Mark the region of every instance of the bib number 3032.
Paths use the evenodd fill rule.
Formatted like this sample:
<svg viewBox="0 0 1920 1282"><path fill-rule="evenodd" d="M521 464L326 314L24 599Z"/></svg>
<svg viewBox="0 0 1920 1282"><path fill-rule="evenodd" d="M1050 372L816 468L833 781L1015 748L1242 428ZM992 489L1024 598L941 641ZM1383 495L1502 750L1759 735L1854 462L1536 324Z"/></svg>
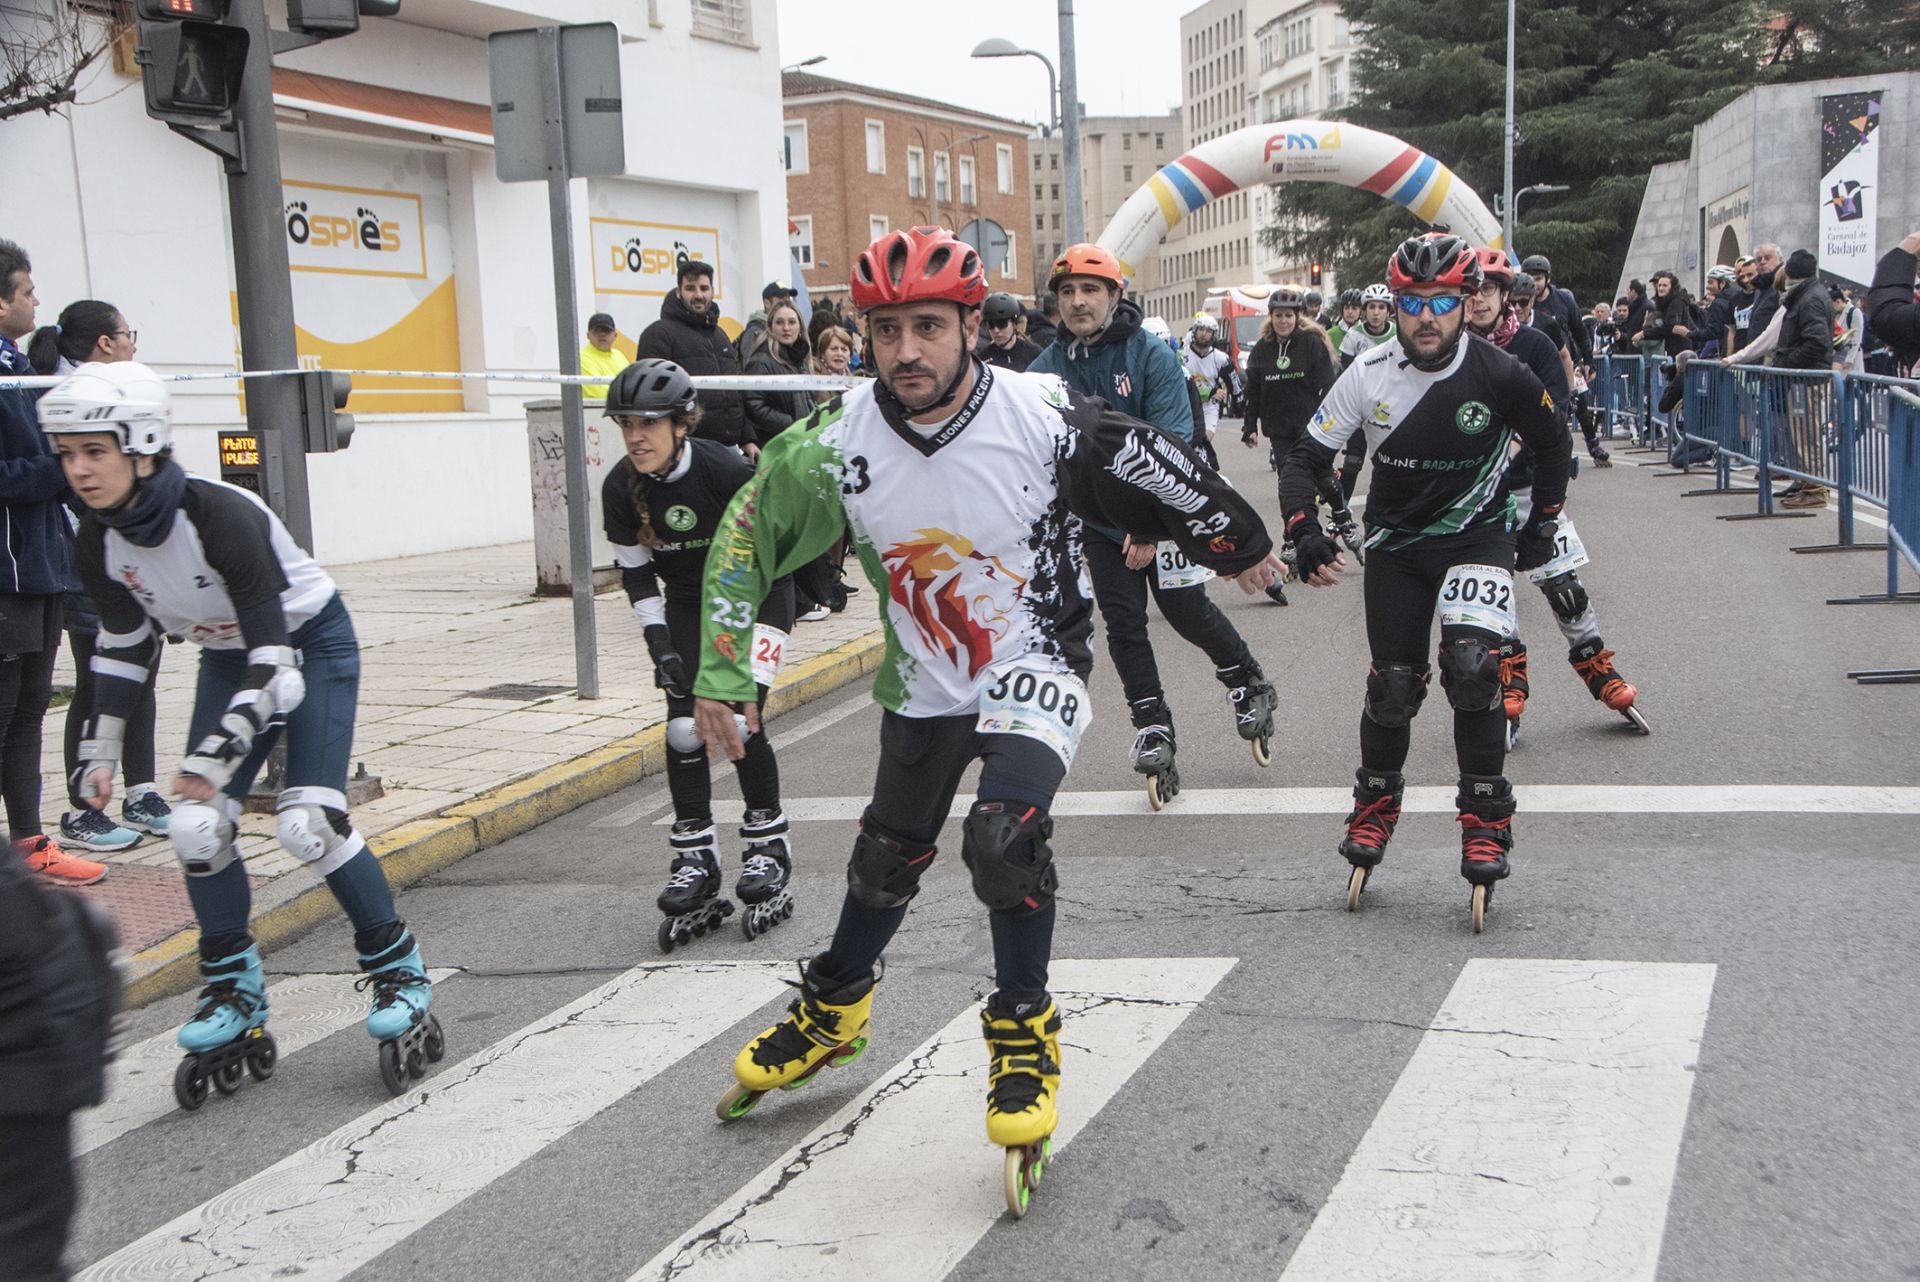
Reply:
<svg viewBox="0 0 1920 1282"><path fill-rule="evenodd" d="M1206 567L1193 564L1175 544L1167 543L1159 548L1156 558L1156 570L1159 586L1163 589L1182 588L1202 584L1216 577L1215 572Z"/></svg>
<svg viewBox="0 0 1920 1282"><path fill-rule="evenodd" d="M1086 686L1076 675L1009 666L994 670L981 697L977 732L984 734L1019 734L1047 744L1070 769L1080 739L1093 716Z"/></svg>
<svg viewBox="0 0 1920 1282"><path fill-rule="evenodd" d="M1507 638L1518 634L1512 571L1502 567L1476 564L1461 564L1450 568L1437 594L1441 625L1474 626Z"/></svg>
<svg viewBox="0 0 1920 1282"><path fill-rule="evenodd" d="M1570 519L1563 514L1556 518L1557 526L1553 554L1546 563L1525 573L1529 582L1538 583L1588 564L1590 558Z"/></svg>

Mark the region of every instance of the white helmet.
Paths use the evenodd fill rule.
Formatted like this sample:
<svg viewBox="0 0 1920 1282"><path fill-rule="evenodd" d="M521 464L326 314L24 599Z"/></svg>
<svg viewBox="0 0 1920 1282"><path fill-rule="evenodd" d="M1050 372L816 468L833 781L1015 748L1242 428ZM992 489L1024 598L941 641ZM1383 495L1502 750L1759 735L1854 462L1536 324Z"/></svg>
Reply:
<svg viewBox="0 0 1920 1282"><path fill-rule="evenodd" d="M1737 275L1733 267L1722 264L1711 267L1707 273L1707 279L1711 280L1716 279L1726 282L1732 282L1737 279Z"/></svg>
<svg viewBox="0 0 1920 1282"><path fill-rule="evenodd" d="M1171 337L1171 331L1166 321L1157 315L1144 318L1141 328L1153 336L1164 340Z"/></svg>
<svg viewBox="0 0 1920 1282"><path fill-rule="evenodd" d="M1204 330L1210 333L1218 333L1218 324L1212 316L1206 313L1199 313L1194 317L1190 329L1194 331Z"/></svg>
<svg viewBox="0 0 1920 1282"><path fill-rule="evenodd" d="M159 455L171 445L171 403L167 386L151 368L138 362L89 362L81 366L40 398L37 408L42 431L51 436L105 432L117 432L124 452L135 455Z"/></svg>
<svg viewBox="0 0 1920 1282"><path fill-rule="evenodd" d="M1376 302L1391 305L1392 301L1392 293L1386 284L1376 282L1365 287L1361 292L1362 305Z"/></svg>

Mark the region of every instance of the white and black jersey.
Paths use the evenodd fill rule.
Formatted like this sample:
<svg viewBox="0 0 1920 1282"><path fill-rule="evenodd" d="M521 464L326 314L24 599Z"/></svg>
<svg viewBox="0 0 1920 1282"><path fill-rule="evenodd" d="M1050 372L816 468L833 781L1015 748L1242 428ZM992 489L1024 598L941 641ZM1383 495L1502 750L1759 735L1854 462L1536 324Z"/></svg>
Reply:
<svg viewBox="0 0 1920 1282"><path fill-rule="evenodd" d="M1506 521L1508 505L1501 487L1515 438L1536 451L1535 495L1537 508L1552 511L1564 501L1570 451L1566 429L1545 386L1529 369L1491 344L1463 337L1451 362L1437 372L1417 370L1398 344L1381 345L1360 356L1333 387L1284 465L1280 482L1282 506L1288 518L1314 511L1316 481L1355 432L1364 432L1375 470L1366 508L1367 547L1388 549Z"/></svg>

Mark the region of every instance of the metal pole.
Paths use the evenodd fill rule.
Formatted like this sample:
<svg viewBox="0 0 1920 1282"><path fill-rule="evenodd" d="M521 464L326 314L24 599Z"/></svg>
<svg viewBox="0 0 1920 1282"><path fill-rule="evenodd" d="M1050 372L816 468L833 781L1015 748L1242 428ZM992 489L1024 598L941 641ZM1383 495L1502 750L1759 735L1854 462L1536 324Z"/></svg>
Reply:
<svg viewBox="0 0 1920 1282"><path fill-rule="evenodd" d="M560 371L565 375L579 374L579 340L572 228L570 177L566 154L558 26L548 26L538 29L542 66L542 110L546 136L547 168ZM562 385L562 423L567 502L571 594L576 657L577 693L581 699L598 699L597 648L582 389L576 382Z"/></svg>
<svg viewBox="0 0 1920 1282"><path fill-rule="evenodd" d="M1506 83L1504 136L1504 166L1502 206L1504 247L1511 253L1514 248L1514 195L1513 182L1515 127L1515 57L1516 35L1516 0L1508 0L1507 10Z"/></svg>
<svg viewBox="0 0 1920 1282"><path fill-rule="evenodd" d="M1069 243L1077 244L1086 241L1080 136L1080 114L1077 93L1077 75L1074 45L1074 21L1072 0L1058 0L1060 79L1059 85L1063 159L1066 170L1066 235Z"/></svg>
<svg viewBox="0 0 1920 1282"><path fill-rule="evenodd" d="M272 89L272 34L262 0L236 0L230 11L231 24L246 27L250 41L234 114L243 158L228 164L228 192L243 370L293 369L299 367ZM303 549L314 550L299 391L293 378L250 380L244 397L247 423L261 447L265 499Z"/></svg>

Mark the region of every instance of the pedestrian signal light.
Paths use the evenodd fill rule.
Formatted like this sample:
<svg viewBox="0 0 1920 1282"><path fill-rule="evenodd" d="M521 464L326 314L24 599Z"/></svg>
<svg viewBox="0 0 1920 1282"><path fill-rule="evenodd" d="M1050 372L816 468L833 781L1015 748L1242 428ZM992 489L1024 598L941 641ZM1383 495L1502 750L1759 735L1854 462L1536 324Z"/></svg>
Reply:
<svg viewBox="0 0 1920 1282"><path fill-rule="evenodd" d="M137 17L148 20L176 22L190 20L218 23L227 18L231 0L137 0L136 11Z"/></svg>
<svg viewBox="0 0 1920 1282"><path fill-rule="evenodd" d="M148 114L160 119L183 123L220 126L231 122L249 46L249 34L244 28L222 25L216 20L180 17L189 8L196 14L225 15L226 0L142 0L136 60L141 65ZM174 6L165 18L145 15L168 6Z"/></svg>
<svg viewBox="0 0 1920 1282"><path fill-rule="evenodd" d="M301 413L305 451L310 452L333 452L349 447L354 430L354 417L343 412L351 394L351 379L347 374L331 371L307 371L299 375Z"/></svg>

